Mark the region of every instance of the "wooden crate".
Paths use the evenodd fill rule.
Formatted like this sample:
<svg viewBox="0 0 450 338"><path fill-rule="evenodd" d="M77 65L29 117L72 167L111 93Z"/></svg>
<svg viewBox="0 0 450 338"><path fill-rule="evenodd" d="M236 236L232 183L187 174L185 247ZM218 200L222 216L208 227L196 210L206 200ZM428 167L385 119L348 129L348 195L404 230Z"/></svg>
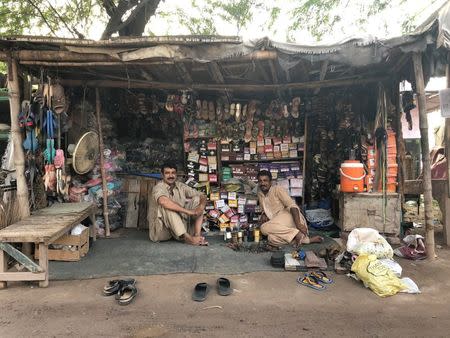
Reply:
<svg viewBox="0 0 450 338"><path fill-rule="evenodd" d="M52 243L53 244L74 246L76 250L52 249L48 248L48 259L58 261L78 261L88 253L89 249L89 229L87 228L79 235L65 235L61 237ZM36 245L35 254L35 259L38 259L39 255L39 249Z"/></svg>
<svg viewBox="0 0 450 338"><path fill-rule="evenodd" d="M383 221L383 206L384 202L382 193L340 193L339 200L339 220L338 225L343 232L348 232L356 228L372 228L377 230L381 233L392 234L398 235L400 230L401 210L401 199L399 194L395 193L387 193L387 200L385 213L386 217L385 224Z"/></svg>

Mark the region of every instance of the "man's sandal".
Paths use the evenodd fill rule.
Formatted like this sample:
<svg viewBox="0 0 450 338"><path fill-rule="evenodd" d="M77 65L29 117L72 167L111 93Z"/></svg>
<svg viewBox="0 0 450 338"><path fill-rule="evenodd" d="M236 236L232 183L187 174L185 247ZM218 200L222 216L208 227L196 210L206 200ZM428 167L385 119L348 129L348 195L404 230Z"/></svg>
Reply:
<svg viewBox="0 0 450 338"><path fill-rule="evenodd" d="M333 279L327 276L323 271L319 270L311 272L310 271L309 275L315 278L320 282L325 284L329 284L333 283Z"/></svg>
<svg viewBox="0 0 450 338"><path fill-rule="evenodd" d="M321 291L326 289L326 286L321 284L320 284L318 279L308 274L304 276L300 276L297 278L297 282L302 285Z"/></svg>

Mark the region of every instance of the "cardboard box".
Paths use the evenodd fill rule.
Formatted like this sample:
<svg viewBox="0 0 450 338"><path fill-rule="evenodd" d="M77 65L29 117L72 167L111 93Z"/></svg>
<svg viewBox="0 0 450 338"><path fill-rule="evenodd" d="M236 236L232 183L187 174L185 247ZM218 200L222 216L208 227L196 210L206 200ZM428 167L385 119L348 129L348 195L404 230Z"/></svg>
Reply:
<svg viewBox="0 0 450 338"><path fill-rule="evenodd" d="M63 261L78 261L88 253L89 249L89 229L87 228L82 231L80 235L64 235L51 244L58 245L62 245L66 247L59 249L48 249L48 260ZM39 259L39 248L40 247L36 246L35 255L35 259ZM70 245L70 249L68 248Z"/></svg>

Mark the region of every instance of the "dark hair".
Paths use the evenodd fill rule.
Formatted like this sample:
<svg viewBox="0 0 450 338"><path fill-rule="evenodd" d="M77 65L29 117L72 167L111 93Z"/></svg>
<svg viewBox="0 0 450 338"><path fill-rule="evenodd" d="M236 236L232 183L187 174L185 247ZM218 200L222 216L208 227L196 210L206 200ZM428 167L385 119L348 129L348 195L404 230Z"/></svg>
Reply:
<svg viewBox="0 0 450 338"><path fill-rule="evenodd" d="M257 179L258 179L263 176L265 176L269 177L270 181L272 180L272 175L270 171L266 170L262 170L260 171L259 171L257 175Z"/></svg>
<svg viewBox="0 0 450 338"><path fill-rule="evenodd" d="M177 169L177 167L175 163L171 162L165 162L161 167L161 173L163 173L165 168L172 169L178 170Z"/></svg>

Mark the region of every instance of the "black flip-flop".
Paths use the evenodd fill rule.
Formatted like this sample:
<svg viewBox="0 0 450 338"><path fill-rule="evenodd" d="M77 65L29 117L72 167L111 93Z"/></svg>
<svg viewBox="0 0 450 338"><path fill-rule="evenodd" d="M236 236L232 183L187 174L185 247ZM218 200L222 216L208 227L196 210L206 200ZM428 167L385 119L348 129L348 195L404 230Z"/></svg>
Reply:
<svg viewBox="0 0 450 338"><path fill-rule="evenodd" d="M217 279L217 286L219 295L224 296L228 296L228 295L232 294L233 290L232 290L230 281L226 278L222 277Z"/></svg>
<svg viewBox="0 0 450 338"><path fill-rule="evenodd" d="M118 302L119 305L127 305L131 303L134 299L137 294L137 289L134 284L127 284L122 287L117 294L115 298Z"/></svg>
<svg viewBox="0 0 450 338"><path fill-rule="evenodd" d="M126 280L114 280L108 281L108 283L104 286L103 291L103 295L106 296L111 296L117 294L122 287L126 285L130 284L134 285L136 281L134 280L136 279L128 279Z"/></svg>
<svg viewBox="0 0 450 338"><path fill-rule="evenodd" d="M195 287L192 296L192 300L199 302L203 302L206 298L209 291L209 287L208 284L203 282L204 283L197 283Z"/></svg>

